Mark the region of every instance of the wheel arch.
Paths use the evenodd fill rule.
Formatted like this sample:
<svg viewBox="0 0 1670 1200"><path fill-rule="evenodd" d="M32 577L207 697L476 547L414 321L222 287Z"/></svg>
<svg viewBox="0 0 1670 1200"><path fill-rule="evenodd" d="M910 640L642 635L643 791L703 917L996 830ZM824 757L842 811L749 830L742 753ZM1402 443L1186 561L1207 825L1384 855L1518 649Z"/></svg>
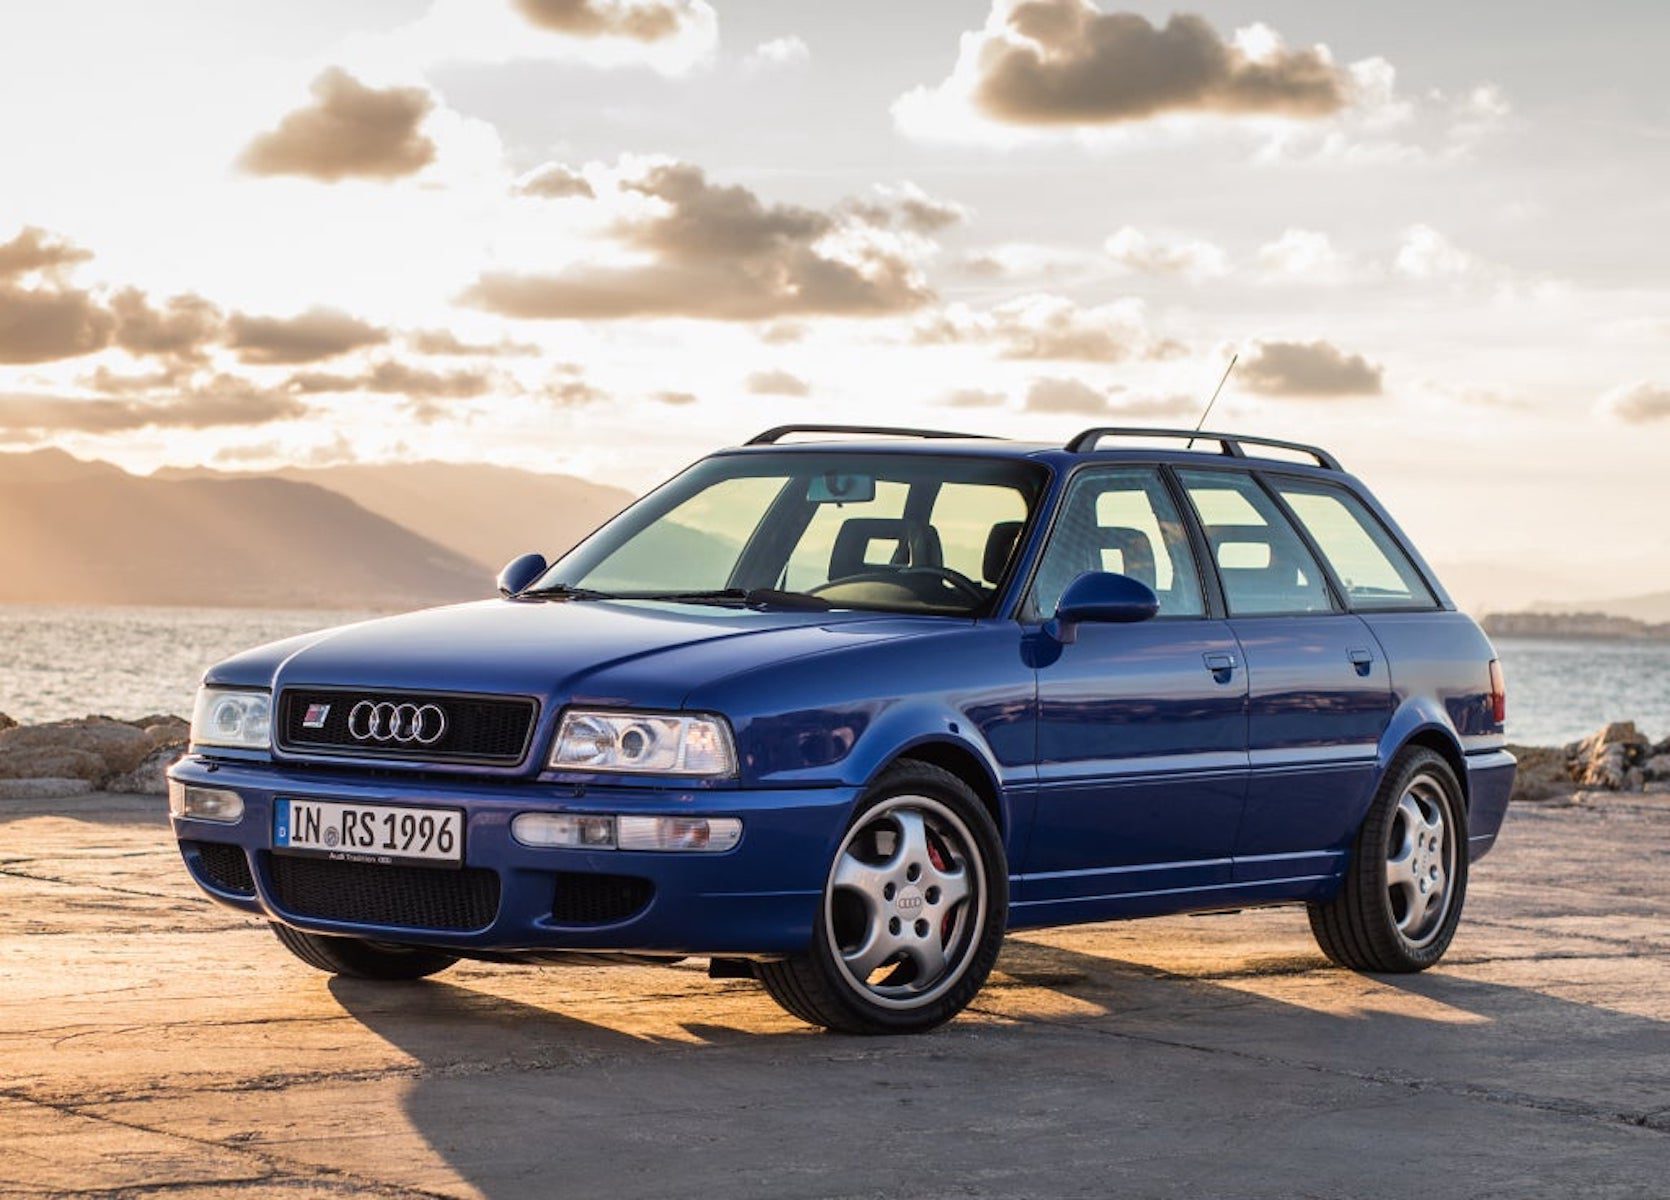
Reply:
<svg viewBox="0 0 1670 1200"><path fill-rule="evenodd" d="M871 783L888 767L897 762L909 760L927 763L955 776L970 787L992 818L1001 837L1007 838L1009 823L1002 789L989 763L969 745L954 738L923 738L900 749L872 774Z"/></svg>
<svg viewBox="0 0 1670 1200"><path fill-rule="evenodd" d="M1410 747L1420 747L1436 753L1450 766L1460 788L1464 807L1470 807L1471 800L1466 759L1459 740L1452 727L1443 722L1427 719L1398 731L1395 739L1389 737L1382 750L1380 766L1383 773L1400 754Z"/></svg>

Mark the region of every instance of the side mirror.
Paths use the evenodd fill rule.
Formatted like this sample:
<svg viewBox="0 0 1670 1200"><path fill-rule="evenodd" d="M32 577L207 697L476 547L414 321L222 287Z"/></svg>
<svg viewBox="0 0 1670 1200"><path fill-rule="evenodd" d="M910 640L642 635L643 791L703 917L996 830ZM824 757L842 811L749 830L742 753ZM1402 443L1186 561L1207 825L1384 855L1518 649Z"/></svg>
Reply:
<svg viewBox="0 0 1670 1200"><path fill-rule="evenodd" d="M1057 641L1068 643L1076 641L1076 625L1086 622L1107 623L1132 623L1151 619L1158 611L1159 603L1154 591L1139 581L1123 574L1093 571L1081 574L1068 585L1058 603L1055 616L1046 628Z"/></svg>
<svg viewBox="0 0 1670 1200"><path fill-rule="evenodd" d="M502 597L511 598L518 594L535 582L549 568L546 559L538 553L529 553L515 558L502 569L497 578L497 588Z"/></svg>

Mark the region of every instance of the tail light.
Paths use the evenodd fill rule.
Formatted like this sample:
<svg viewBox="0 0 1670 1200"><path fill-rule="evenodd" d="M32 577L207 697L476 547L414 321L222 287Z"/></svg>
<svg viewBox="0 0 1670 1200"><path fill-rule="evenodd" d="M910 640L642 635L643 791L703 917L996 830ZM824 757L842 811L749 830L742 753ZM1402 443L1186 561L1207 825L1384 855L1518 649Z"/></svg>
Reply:
<svg viewBox="0 0 1670 1200"><path fill-rule="evenodd" d="M1490 693L1492 717L1495 724L1500 725L1505 722L1506 710L1506 691L1504 677L1499 660L1492 659L1489 664Z"/></svg>

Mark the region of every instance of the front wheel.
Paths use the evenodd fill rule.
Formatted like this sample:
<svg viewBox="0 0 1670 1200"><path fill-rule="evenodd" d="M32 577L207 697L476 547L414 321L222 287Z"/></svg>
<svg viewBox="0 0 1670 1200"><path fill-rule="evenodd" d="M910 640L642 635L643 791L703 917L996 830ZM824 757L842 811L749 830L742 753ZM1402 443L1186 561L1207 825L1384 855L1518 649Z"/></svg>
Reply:
<svg viewBox="0 0 1670 1200"><path fill-rule="evenodd" d="M907 761L888 768L861 804L836 853L828 875L812 944L807 952L784 961L760 964L756 972L772 998L793 1015L836 1032L871 1034L922 1032L944 1023L962 1011L981 989L997 957L1007 920L1007 869L1001 838L991 817L970 788L954 775L929 764Z"/></svg>
<svg viewBox="0 0 1670 1200"><path fill-rule="evenodd" d="M1309 905L1310 922L1319 947L1335 963L1357 971L1399 973L1418 972L1438 963L1452 940L1461 915L1468 875L1467 817L1459 783L1450 765L1434 752L1418 747L1405 750L1393 763L1360 830L1347 874L1338 893L1329 903Z"/></svg>
<svg viewBox="0 0 1670 1200"><path fill-rule="evenodd" d="M383 981L409 981L424 978L444 970L456 963L457 957L438 950L305 932L275 922L270 925L278 940L299 959L316 969L335 975L359 979Z"/></svg>

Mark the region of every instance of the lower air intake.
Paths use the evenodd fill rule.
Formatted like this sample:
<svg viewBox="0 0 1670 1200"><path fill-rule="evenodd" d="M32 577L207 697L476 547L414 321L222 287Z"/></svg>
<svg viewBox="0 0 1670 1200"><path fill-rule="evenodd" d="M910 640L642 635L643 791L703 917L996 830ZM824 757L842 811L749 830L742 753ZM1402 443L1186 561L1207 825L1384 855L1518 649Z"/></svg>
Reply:
<svg viewBox="0 0 1670 1200"><path fill-rule="evenodd" d="M613 924L629 919L646 908L654 892L649 880L637 877L575 872L559 872L556 876L556 889L552 912L553 920L558 924L576 926Z"/></svg>
<svg viewBox="0 0 1670 1200"><path fill-rule="evenodd" d="M318 858L272 855L269 860L275 900L281 908L292 915L356 924L451 931L472 931L488 927L496 917L500 898L500 880L496 871L480 868L446 869L331 861Z"/></svg>
<svg viewBox="0 0 1670 1200"><path fill-rule="evenodd" d="M256 893L246 853L242 847L230 844L207 842L197 842L190 845L197 851L199 875L205 882L223 892L249 897Z"/></svg>

